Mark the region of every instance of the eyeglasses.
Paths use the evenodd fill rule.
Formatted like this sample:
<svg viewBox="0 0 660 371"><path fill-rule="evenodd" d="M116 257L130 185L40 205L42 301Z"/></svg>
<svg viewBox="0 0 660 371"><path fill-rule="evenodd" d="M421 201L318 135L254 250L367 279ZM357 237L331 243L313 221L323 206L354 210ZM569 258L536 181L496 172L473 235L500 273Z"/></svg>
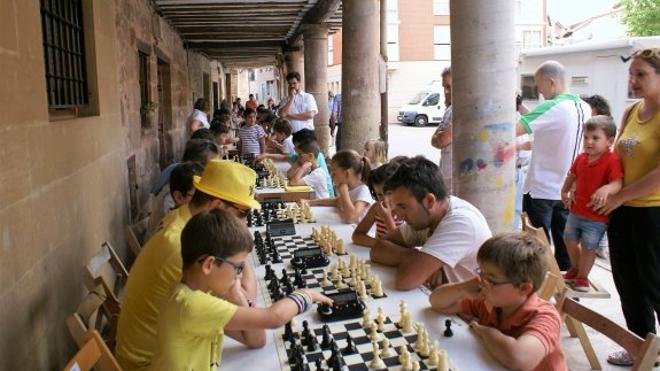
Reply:
<svg viewBox="0 0 660 371"><path fill-rule="evenodd" d="M211 255L207 255L199 259L198 262L201 262L208 257L211 256L217 261L221 263L225 263L231 265L234 270L236 275L237 275L241 274L245 267L245 263L244 262L238 263L233 262L227 259L220 257Z"/></svg>
<svg viewBox="0 0 660 371"><path fill-rule="evenodd" d="M649 49L638 50L634 52L631 56L632 57L640 57L644 59L660 59L660 48L647 48Z"/></svg>
<svg viewBox="0 0 660 371"><path fill-rule="evenodd" d="M228 201L222 200L225 204L232 208L236 210L240 218L246 218L249 214L251 209L247 208L241 208L237 206L237 205L233 203Z"/></svg>
<svg viewBox="0 0 660 371"><path fill-rule="evenodd" d="M511 284L514 282L507 280L502 281L498 281L485 277L484 274L479 267L476 271L480 278L481 282L485 283L488 285L492 287L509 284Z"/></svg>

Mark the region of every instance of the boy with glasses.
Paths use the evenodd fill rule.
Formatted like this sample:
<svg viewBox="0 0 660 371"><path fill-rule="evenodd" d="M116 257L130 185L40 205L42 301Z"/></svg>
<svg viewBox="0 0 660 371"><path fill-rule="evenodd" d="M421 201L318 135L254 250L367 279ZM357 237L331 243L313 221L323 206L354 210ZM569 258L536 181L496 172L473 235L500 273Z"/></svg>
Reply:
<svg viewBox="0 0 660 371"><path fill-rule="evenodd" d="M333 303L330 299L316 292L304 289L294 291L289 295L266 308L251 308L241 287L241 274L249 265L245 262L253 244L249 230L226 210L212 209L196 215L187 223L181 234L181 255L183 266L181 282L177 283L162 308L158 323L157 343L150 370L212 370L220 366L224 334L240 340L245 330L275 328L282 326L298 314L311 309L313 302Z"/></svg>
<svg viewBox="0 0 660 371"><path fill-rule="evenodd" d="M430 297L430 302L433 309L444 314L453 314L460 313L475 319L470 322L470 327L482 341L488 352L502 364L511 369L540 370L567 370L560 342L560 316L553 305L538 297L536 293L544 279L548 266L546 248L540 240L533 236L521 233L508 233L498 235L487 240L480 248L477 257L479 268L478 275L474 278L463 282L444 285L435 290Z"/></svg>
<svg viewBox="0 0 660 371"><path fill-rule="evenodd" d="M124 370L137 370L147 369L151 364L156 344L156 329L161 308L182 277L181 234L185 225L193 216L212 209L224 209L238 219L238 223L245 223L245 219L250 208L260 209L260 205L252 196L251 187L256 183L256 174L252 169L232 161L212 160L207 163L201 177L193 176L193 184L195 191L189 203L173 210L163 219L160 230L147 242L132 266L124 294L124 300L118 323L116 354L118 361ZM254 303L256 296L256 281L253 269L247 265L240 278L240 286L248 303ZM249 347L260 347L265 344L266 336L264 330L244 330L236 339Z"/></svg>

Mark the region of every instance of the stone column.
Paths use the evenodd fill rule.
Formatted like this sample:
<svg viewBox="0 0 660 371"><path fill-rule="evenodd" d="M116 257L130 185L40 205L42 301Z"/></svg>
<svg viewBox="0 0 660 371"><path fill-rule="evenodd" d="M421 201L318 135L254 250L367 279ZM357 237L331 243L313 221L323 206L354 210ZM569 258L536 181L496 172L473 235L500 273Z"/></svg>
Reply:
<svg viewBox="0 0 660 371"><path fill-rule="evenodd" d="M343 0L342 39L342 101L343 117L341 142L342 148L353 149L361 152L366 140L379 137L380 108L379 73L380 47L380 17L379 0Z"/></svg>
<svg viewBox="0 0 660 371"><path fill-rule="evenodd" d="M303 42L297 41L289 47L284 49L284 59L286 67L287 73L293 72L294 71L299 73L301 77L301 83L304 89L304 63ZM288 87L285 86L285 92L288 91Z"/></svg>
<svg viewBox="0 0 660 371"><path fill-rule="evenodd" d="M381 97L380 101L381 105L380 120L380 126L379 131L380 137L383 141L388 142L388 92L387 69L388 54L387 53L387 0L380 0L380 53L382 61L381 81Z"/></svg>
<svg viewBox="0 0 660 371"><path fill-rule="evenodd" d="M327 156L331 137L329 128L327 96L327 66L328 48L327 44L328 40L328 26L321 24L309 24L304 26L303 31L304 40L305 76L307 76L305 87L305 91L313 95L316 101L318 109L318 113L314 118L315 133L322 151Z"/></svg>
<svg viewBox="0 0 660 371"><path fill-rule="evenodd" d="M451 23L452 67L453 185L456 194L476 206L485 216L494 234L512 230L514 214L515 182L515 97L516 83L514 51L514 2L507 0L463 0L450 2L452 19L460 21Z"/></svg>

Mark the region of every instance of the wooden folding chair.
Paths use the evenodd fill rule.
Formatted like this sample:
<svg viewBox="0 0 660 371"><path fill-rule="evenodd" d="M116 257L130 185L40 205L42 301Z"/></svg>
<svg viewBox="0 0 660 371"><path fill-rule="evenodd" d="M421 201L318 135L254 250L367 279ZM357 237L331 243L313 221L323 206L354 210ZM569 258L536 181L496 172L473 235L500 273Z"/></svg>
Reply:
<svg viewBox="0 0 660 371"><path fill-rule="evenodd" d="M138 256L142 249L142 245L139 240L135 229L136 225L127 224L125 227L125 234L128 245L135 258Z"/></svg>
<svg viewBox="0 0 660 371"><path fill-rule="evenodd" d="M104 339L110 348L114 349L118 321L120 309L120 305L112 293L108 294L106 290L107 285L99 284L84 297L77 309L74 313L67 317L66 322L69 331L74 340L79 347L83 346L86 340L85 336L89 331L94 329L103 334ZM101 276L99 280L104 281Z"/></svg>
<svg viewBox="0 0 660 371"><path fill-rule="evenodd" d="M557 263L551 246L543 229L532 226L531 222L527 214L523 212L522 217L522 227L523 231L531 234L537 237L544 242L548 249L550 269L551 273L561 278L561 282L556 283L557 293L561 293L564 289L568 289L570 297L577 297L605 299L609 299L611 296L609 292L600 285L590 279L589 282L592 289L588 292L582 292L573 290L570 286L567 285L563 279L563 275Z"/></svg>
<svg viewBox="0 0 660 371"><path fill-rule="evenodd" d="M561 296L558 305L558 309L564 318L567 324L571 323L572 327L576 329L579 339L593 370L601 370L600 364L583 326L585 324L602 334L606 336L626 350L635 360L632 370L651 370L657 358L660 354L660 337L650 333L643 339L609 319L594 311L582 305L571 298L569 292L565 291ZM582 340L586 338L586 342Z"/></svg>
<svg viewBox="0 0 660 371"><path fill-rule="evenodd" d="M117 361L108 347L103 341L99 333L94 329L85 334L85 341L71 361L69 361L63 370L66 371L88 371L94 369L101 371L120 371L122 370Z"/></svg>
<svg viewBox="0 0 660 371"><path fill-rule="evenodd" d="M107 286L105 281L98 280L98 278L102 276L104 268L108 265L111 267L115 276L114 289L110 290L110 294L114 294L116 300L119 296L119 293L122 287L126 284L128 277L128 271L108 241L102 243L100 251L96 255L91 258L84 271L84 279L86 287L91 291L98 285L101 284Z"/></svg>

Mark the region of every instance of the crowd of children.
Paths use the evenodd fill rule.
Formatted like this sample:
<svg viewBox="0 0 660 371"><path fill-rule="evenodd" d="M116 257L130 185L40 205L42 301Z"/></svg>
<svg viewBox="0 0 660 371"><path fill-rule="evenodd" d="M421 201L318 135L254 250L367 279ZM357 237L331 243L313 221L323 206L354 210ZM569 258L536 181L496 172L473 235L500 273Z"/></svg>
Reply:
<svg viewBox="0 0 660 371"><path fill-rule="evenodd" d="M395 288L405 291L423 285L430 289L430 308L442 314L461 314L489 353L503 365L512 369L567 370L560 339L561 318L555 307L538 296L549 266L548 248L538 238L520 232L492 235L482 211L448 191L439 166L422 156L387 159L387 144L380 140L367 140L362 154L346 148L332 155L329 169L313 130L303 129L292 134L292 123L261 110L253 98L247 109L233 109L245 119L238 125L228 110L221 109L207 127L196 112L191 140L187 143L182 162L167 167L151 192L157 197L158 228L139 255L130 272L117 334L117 358L125 369L177 370L182 369L208 370L220 366L224 334L250 347L262 347L266 341L264 329L277 328L321 302L332 305L332 301L315 290L299 289L266 308L255 308L256 281L247 257L252 248L252 238L244 222L251 209L260 209L251 192L257 175L245 165L219 159L230 144L237 143L241 154L253 154L256 161L267 158L291 164L286 176L290 185L307 185L313 189L312 206L333 207L344 223L356 225L352 236L353 244L368 247L372 262L396 267ZM572 267L563 276L578 291L590 290L588 277L610 219L594 211L609 207L620 196L626 177L619 155L612 151L617 128L610 115L593 115L582 127L583 152L575 159L561 189L561 201L570 212L563 235ZM201 113L206 107L202 102L195 105Z"/></svg>

